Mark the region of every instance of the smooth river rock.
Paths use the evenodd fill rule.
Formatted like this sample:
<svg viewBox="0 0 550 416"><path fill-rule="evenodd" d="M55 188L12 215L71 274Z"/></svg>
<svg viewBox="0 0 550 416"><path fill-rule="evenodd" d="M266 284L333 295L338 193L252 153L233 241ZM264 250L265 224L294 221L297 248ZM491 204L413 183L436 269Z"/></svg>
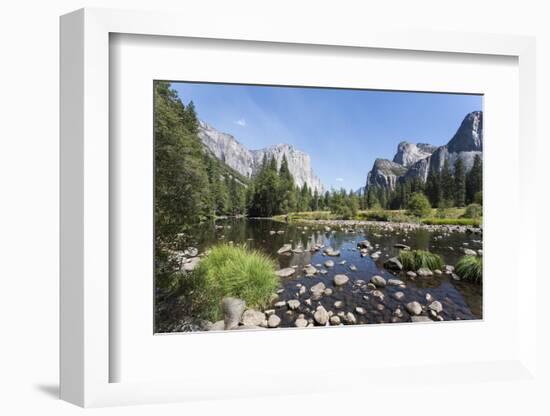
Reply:
<svg viewBox="0 0 550 416"><path fill-rule="evenodd" d="M296 271L297 270L291 267L287 267L289 268L284 268L277 271L276 270L276 275L282 278L286 278L292 276Z"/></svg>
<svg viewBox="0 0 550 416"><path fill-rule="evenodd" d="M407 303L406 306L407 311L412 315L419 315L422 311L422 307L419 302L415 301L409 303Z"/></svg>
<svg viewBox="0 0 550 416"><path fill-rule="evenodd" d="M326 288L325 284L323 282L319 282L311 287L310 290L313 295L321 296L325 290Z"/></svg>
<svg viewBox="0 0 550 416"><path fill-rule="evenodd" d="M418 276L423 277L429 277L433 276L433 273L430 269L426 268L421 268L416 271L416 272Z"/></svg>
<svg viewBox="0 0 550 416"><path fill-rule="evenodd" d="M352 324L356 324L357 321L356 318L353 313L349 312L348 311L345 315L345 319L347 323Z"/></svg>
<svg viewBox="0 0 550 416"><path fill-rule="evenodd" d="M341 318L339 316L335 315L330 318L330 324L336 326L341 324Z"/></svg>
<svg viewBox="0 0 550 416"><path fill-rule="evenodd" d="M277 252L278 254L282 254L287 252L291 252L292 250L292 245L290 244L284 244Z"/></svg>
<svg viewBox="0 0 550 416"><path fill-rule="evenodd" d="M378 275L376 275L372 277L370 281L372 283L377 287L381 288L385 287L387 283L385 279L382 277Z"/></svg>
<svg viewBox="0 0 550 416"><path fill-rule="evenodd" d="M299 317L295 322L295 326L298 327L302 328L307 327L308 323L308 322L305 318L301 317Z"/></svg>
<svg viewBox="0 0 550 416"><path fill-rule="evenodd" d="M330 247L328 247L324 249L324 253L328 256L333 256L335 257L340 256L340 252L339 250L335 250Z"/></svg>
<svg viewBox="0 0 550 416"><path fill-rule="evenodd" d="M431 310L438 314L442 312L443 311L443 307L440 301L434 301L428 306L430 310Z"/></svg>
<svg viewBox="0 0 550 416"><path fill-rule="evenodd" d="M303 268L303 272L307 275L305 276L311 276L315 275L318 271L315 267L310 264L308 265L307 265Z"/></svg>
<svg viewBox="0 0 550 416"><path fill-rule="evenodd" d="M294 300L289 300L288 299L287 304L289 308L289 309L293 310L297 309L300 305L300 301L293 299Z"/></svg>
<svg viewBox="0 0 550 416"><path fill-rule="evenodd" d="M330 268L334 267L334 261L330 260L328 260L324 262L324 266L328 268Z"/></svg>
<svg viewBox="0 0 550 416"><path fill-rule="evenodd" d="M390 270L397 271L401 271L403 268L403 266L397 257L394 257L390 258L384 262L384 267Z"/></svg>
<svg viewBox="0 0 550 416"><path fill-rule="evenodd" d="M264 313L253 309L247 309L243 314L241 320L242 324L244 325L255 326L260 326L265 323L264 322L266 318Z"/></svg>
<svg viewBox="0 0 550 416"><path fill-rule="evenodd" d="M326 325L329 319L329 317L328 313L325 308L321 305L317 307L317 309L314 314L314 319L317 324L322 325Z"/></svg>
<svg viewBox="0 0 550 416"><path fill-rule="evenodd" d="M222 310L224 315L225 329L227 330L232 329L238 326L246 306L245 302L240 299L231 297L227 297L222 299Z"/></svg>
<svg viewBox="0 0 550 416"><path fill-rule="evenodd" d="M281 318L278 316L274 314L273 314L271 315L270 315L268 320L267 323L269 328L275 328L279 326L281 322Z"/></svg>
<svg viewBox="0 0 550 416"><path fill-rule="evenodd" d="M186 260L182 265L183 270L189 272L189 271L193 271L198 265L201 259L200 257L194 257Z"/></svg>
<svg viewBox="0 0 550 416"><path fill-rule="evenodd" d="M403 300L405 296L403 292L399 291L398 291L393 294L393 296L394 298L399 301Z"/></svg>
<svg viewBox="0 0 550 416"><path fill-rule="evenodd" d="M337 286L342 286L349 282L349 277L343 274L338 274L334 276L334 285Z"/></svg>

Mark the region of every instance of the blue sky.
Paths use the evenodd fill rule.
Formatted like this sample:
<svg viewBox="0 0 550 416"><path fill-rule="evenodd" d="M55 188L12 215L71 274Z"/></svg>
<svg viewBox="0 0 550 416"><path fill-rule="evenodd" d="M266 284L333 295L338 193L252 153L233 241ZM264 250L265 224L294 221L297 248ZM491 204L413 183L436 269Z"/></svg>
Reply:
<svg viewBox="0 0 550 416"><path fill-rule="evenodd" d="M195 105L199 118L221 131L231 134L248 149L258 149L280 143L287 143L311 155L313 169L327 188L357 189L365 184L367 174L376 158L393 158L399 142L403 140L441 145L446 144L454 134L465 116L471 111L482 110L482 96L468 95L355 90L189 83L175 83L171 83L185 104L192 100Z"/></svg>

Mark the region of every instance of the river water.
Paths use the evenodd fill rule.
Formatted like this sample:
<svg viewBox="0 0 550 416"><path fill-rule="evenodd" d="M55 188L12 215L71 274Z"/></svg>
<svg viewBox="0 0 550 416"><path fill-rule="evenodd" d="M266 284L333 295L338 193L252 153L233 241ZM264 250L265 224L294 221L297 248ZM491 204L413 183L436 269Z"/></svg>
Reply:
<svg viewBox="0 0 550 416"><path fill-rule="evenodd" d="M203 225L194 234L196 240L192 242L202 252L218 242L245 244L249 247L264 252L277 261L280 268L295 267L297 272L289 278L281 278L279 300L299 299L300 305L296 311L289 311L285 307L275 310L282 320L281 327L293 327L298 315L302 314L309 320L320 303L328 312L353 312L359 324L402 322L411 321L403 305L416 300L422 305L427 305L433 300L438 300L443 306L443 311L439 314L444 321L482 319L482 285L456 280L451 276L444 274L427 278L410 279L402 274L397 276L385 270L383 266L384 261L399 254L399 249L393 246L398 243L405 244L413 249L428 250L441 256L445 264L454 265L462 255L462 248L482 249L482 235L463 232L451 232L447 229L439 228L434 229L416 228L405 230L398 227L382 227L375 225L331 225L329 231L326 225L284 223L266 219L232 218ZM397 278L405 281L405 287L387 286L383 289L384 299L371 296L364 282L369 282L373 275L380 275L386 279ZM304 301L311 298L309 288L322 281L333 293L318 300ZM359 241L368 240L376 251L382 252L376 261L369 255L362 257L357 247ZM316 245L329 246L341 252L339 257L329 257L323 254L323 250L309 251ZM278 256L277 251L285 244L292 244L293 248L299 247L304 249L303 253L288 253ZM342 287L334 287L333 280L335 274L344 274L350 278L350 282ZM328 272L324 274L317 273L314 277L306 276L302 270L308 264ZM327 268L322 265L329 259L335 262L334 268ZM403 292L404 298L398 301L393 295L398 291ZM395 309L401 309L403 316L397 319L394 313ZM306 286L307 291L302 295L298 294L300 285ZM333 304L337 301L343 301L343 307L336 309ZM361 315L356 312L357 307L364 308L365 314Z"/></svg>

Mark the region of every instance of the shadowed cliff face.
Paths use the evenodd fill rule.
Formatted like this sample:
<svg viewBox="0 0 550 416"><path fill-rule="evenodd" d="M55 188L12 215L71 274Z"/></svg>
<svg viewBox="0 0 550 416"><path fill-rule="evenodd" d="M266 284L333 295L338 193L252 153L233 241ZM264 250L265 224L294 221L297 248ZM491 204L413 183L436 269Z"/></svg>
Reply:
<svg viewBox="0 0 550 416"><path fill-rule="evenodd" d="M221 132L201 120L199 123L199 137L203 143L218 159L223 161L229 166L245 177L250 177L258 171L262 163L264 155L269 159L275 158L279 169L284 155L287 159L290 173L292 174L296 184L301 187L305 184L314 191L317 190L320 194L325 190L320 180L314 172L311 165L311 159L308 154L299 150L288 144L279 144L262 149L256 150L249 150L239 142L232 135Z"/></svg>
<svg viewBox="0 0 550 416"><path fill-rule="evenodd" d="M483 116L481 111L477 111L471 113L466 116L461 125L453 137L447 145L449 153L470 152L475 151L482 152L483 130Z"/></svg>
<svg viewBox="0 0 550 416"><path fill-rule="evenodd" d="M456 133L446 145L438 147L429 144L401 142L398 147L392 162L386 159L377 159L372 169L368 174L366 186L382 186L393 190L398 180L419 178L425 182L430 171L440 171L447 160L451 169L459 157L464 163L464 167L466 172L472 168L475 155L482 155L483 143L483 114L480 110L467 114Z"/></svg>

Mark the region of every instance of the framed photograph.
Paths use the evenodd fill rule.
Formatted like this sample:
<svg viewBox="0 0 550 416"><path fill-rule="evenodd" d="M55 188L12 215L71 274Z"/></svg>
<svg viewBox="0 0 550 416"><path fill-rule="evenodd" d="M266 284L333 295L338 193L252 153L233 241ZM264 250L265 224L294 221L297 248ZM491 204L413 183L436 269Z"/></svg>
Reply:
<svg viewBox="0 0 550 416"><path fill-rule="evenodd" d="M223 330L331 327L379 323L456 321L482 319L482 259L483 99L482 95L380 91L370 90L179 82L154 80L155 333L193 332ZM423 135L429 143L402 140Z"/></svg>
<svg viewBox="0 0 550 416"><path fill-rule="evenodd" d="M535 286L538 272L524 248L535 239L535 218L527 213L532 193L527 170L534 140L534 42L531 38L469 34L353 31L327 37L321 29L304 34L296 27L282 33L273 25L234 36L230 26L207 30L196 21L182 27L178 15L86 9L61 17L61 397L82 407L314 392L336 373L342 375L338 390L367 383L383 389L398 379L415 378L430 383L421 375L436 368L450 378L470 382L529 379L535 376L536 323L529 319L536 309L534 293L517 294L518 276ZM285 383L303 375L304 368L296 365L297 353L309 362L307 383ZM510 214L521 221L519 228L504 226ZM360 359L361 350L351 346L366 346L368 359ZM518 250L508 255L512 240Z"/></svg>

